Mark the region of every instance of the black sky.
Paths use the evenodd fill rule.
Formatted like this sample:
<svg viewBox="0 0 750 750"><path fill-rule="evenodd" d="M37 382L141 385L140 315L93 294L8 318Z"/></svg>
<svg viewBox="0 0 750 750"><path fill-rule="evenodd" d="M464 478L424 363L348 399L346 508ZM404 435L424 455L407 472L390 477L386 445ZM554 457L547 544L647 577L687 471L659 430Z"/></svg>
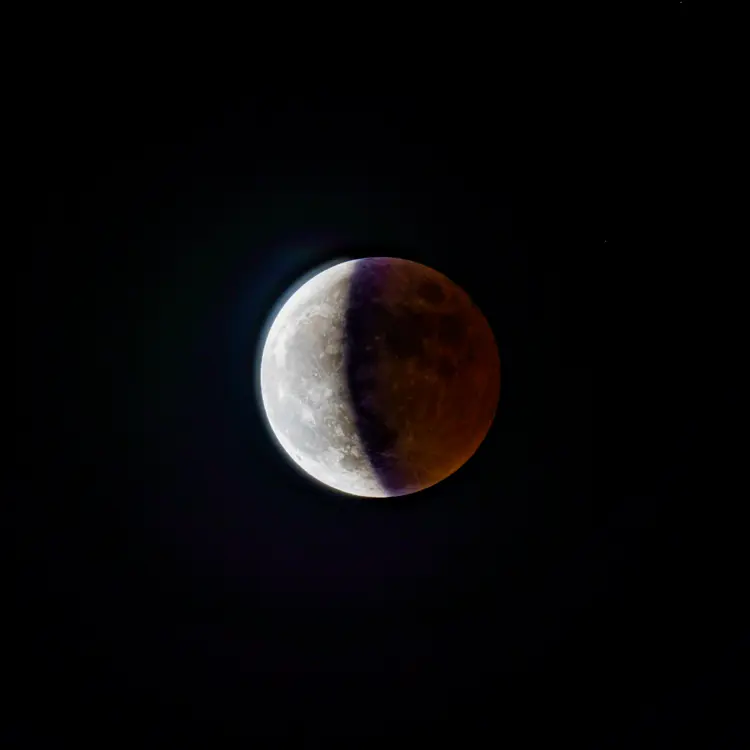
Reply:
<svg viewBox="0 0 750 750"><path fill-rule="evenodd" d="M542 747L563 739L579 747L682 747L691 736L703 747L736 747L740 719L734 688L743 633L729 571L735 553L718 500L724 489L693 454L699 432L706 318L696 308L694 257L700 246L686 146L691 140L692 87L676 74L669 52L688 54L684 40L664 36L666 48L641 65L621 66L604 54L578 68L520 59L515 73L485 65L454 81L375 76L356 85L238 86L119 70L105 79L48 72L24 119L31 245L15 276L18 332L16 409L23 415L11 537L17 557L24 664L13 692L23 708L10 732L60 738L101 728L106 736L293 737L315 740L454 737L464 744ZM504 371L496 423L479 451L459 472L434 488L396 501L360 502L328 494L292 471L267 435L255 398L252 370L259 336L277 299L301 276L364 245L427 263L469 291L495 330Z"/></svg>

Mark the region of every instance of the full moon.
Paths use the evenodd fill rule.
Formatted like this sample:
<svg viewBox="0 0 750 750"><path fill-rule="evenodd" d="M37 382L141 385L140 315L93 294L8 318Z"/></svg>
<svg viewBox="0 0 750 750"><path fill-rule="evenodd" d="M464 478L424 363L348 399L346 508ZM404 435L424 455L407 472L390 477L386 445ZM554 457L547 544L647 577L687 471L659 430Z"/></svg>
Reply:
<svg viewBox="0 0 750 750"><path fill-rule="evenodd" d="M326 269L306 281L286 300L268 329L260 360L260 394L269 426L284 452L305 474L339 492L364 497L389 497L409 494L433 486L458 470L475 452L487 434L496 413L500 388L500 359L490 325L465 291L444 275L424 265L399 258L375 257L343 262Z"/></svg>

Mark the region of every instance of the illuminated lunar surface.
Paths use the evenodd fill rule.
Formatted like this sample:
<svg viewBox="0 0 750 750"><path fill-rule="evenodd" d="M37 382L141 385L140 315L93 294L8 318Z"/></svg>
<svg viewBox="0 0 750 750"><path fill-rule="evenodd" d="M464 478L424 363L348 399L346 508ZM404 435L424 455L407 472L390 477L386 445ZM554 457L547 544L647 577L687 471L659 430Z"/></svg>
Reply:
<svg viewBox="0 0 750 750"><path fill-rule="evenodd" d="M344 262L321 271L299 287L282 306L268 330L260 361L260 393L270 428L288 457L306 474L338 492L365 497L386 497L410 494L436 484L465 464L484 439L496 413L500 387L500 363L496 343L486 319L462 289L434 269L404 259L377 257Z"/></svg>

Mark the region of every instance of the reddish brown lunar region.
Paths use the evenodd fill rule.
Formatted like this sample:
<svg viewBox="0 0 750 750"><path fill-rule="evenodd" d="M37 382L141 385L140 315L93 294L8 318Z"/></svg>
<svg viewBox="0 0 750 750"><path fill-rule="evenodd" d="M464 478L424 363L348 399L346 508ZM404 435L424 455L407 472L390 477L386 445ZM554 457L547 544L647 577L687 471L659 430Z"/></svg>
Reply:
<svg viewBox="0 0 750 750"><path fill-rule="evenodd" d="M500 388L500 361L495 340L487 320L465 291L441 273L419 263L401 259L375 257L357 261L350 279L346 319L346 341L347 377L360 438L381 485L389 495L407 494L434 485L456 471L473 455L486 436L496 413Z"/></svg>

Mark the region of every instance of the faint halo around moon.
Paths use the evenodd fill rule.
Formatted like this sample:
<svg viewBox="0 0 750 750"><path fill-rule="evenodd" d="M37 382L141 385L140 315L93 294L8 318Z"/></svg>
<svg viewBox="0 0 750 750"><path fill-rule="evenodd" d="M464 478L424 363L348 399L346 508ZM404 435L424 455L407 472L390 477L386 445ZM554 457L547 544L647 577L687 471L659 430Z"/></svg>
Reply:
<svg viewBox="0 0 750 750"><path fill-rule="evenodd" d="M269 427L284 452L302 472L338 492L365 497L389 497L409 494L430 487L455 472L472 456L486 436L496 413L500 387L500 360L493 334L484 316L461 288L439 272L416 262L387 257L372 257L338 263L308 277L280 306L267 332L260 359L259 390Z"/></svg>

